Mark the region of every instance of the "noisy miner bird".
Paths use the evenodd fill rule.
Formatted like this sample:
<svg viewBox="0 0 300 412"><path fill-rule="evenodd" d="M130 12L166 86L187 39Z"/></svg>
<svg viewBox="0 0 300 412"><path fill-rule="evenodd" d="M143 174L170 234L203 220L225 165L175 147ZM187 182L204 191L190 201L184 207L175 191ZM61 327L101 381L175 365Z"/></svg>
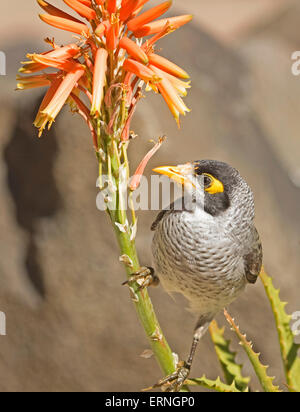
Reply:
<svg viewBox="0 0 300 412"><path fill-rule="evenodd" d="M184 196L159 214L152 227L155 232L152 247L154 262L154 267L144 284L148 286L151 282L149 276L155 284L159 280L168 292L178 292L184 295L189 302L191 310L199 317L196 327L192 347L188 360L180 365L176 372L160 381L155 387L167 386L167 391L179 391L189 375L198 342L206 332L211 322L218 313L235 300L248 284L255 284L262 266L262 247L258 233L254 225L254 196L249 186L236 169L225 163L211 160L202 160L174 167L159 167L153 171L167 176L184 187Z"/></svg>

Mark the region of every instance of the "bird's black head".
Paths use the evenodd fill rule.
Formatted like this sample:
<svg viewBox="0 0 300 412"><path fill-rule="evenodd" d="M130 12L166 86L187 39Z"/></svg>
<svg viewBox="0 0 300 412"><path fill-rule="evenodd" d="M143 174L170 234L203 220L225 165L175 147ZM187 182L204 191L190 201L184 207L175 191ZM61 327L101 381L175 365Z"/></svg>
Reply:
<svg viewBox="0 0 300 412"><path fill-rule="evenodd" d="M204 183L205 196L204 207L205 211L211 215L216 216L225 211L229 208L231 201L231 195L239 180L238 178L239 174L236 169L223 162L212 160L200 160L192 163L194 169L195 175L201 177Z"/></svg>
<svg viewBox="0 0 300 412"><path fill-rule="evenodd" d="M155 169L156 172L166 175L173 180L187 188L192 193L193 201L201 204L205 211L213 216L217 216L229 208L236 189L241 182L241 178L237 170L225 163L212 160L202 160L174 167L172 166L166 166ZM200 194L201 199L196 198Z"/></svg>

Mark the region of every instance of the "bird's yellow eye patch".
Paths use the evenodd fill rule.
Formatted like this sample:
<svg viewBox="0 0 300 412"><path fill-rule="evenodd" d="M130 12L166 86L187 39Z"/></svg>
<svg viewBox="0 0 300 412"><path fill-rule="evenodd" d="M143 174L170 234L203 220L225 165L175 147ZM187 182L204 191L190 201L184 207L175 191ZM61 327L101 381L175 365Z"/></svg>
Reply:
<svg viewBox="0 0 300 412"><path fill-rule="evenodd" d="M223 193L224 191L224 187L223 183L210 174L206 173L203 174L204 178L205 191L211 194Z"/></svg>

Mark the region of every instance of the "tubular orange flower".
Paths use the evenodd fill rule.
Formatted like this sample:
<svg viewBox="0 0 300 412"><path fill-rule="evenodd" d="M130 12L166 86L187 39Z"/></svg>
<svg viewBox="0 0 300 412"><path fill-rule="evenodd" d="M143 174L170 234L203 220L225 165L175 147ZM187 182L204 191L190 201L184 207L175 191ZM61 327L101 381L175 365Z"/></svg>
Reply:
<svg viewBox="0 0 300 412"><path fill-rule="evenodd" d="M149 162L151 159L156 153L160 148L163 143L166 139L166 136L159 138L158 144L157 142L154 147L147 154L141 162L138 167L131 180L129 187L131 191L132 191L136 190L139 186L146 167Z"/></svg>
<svg viewBox="0 0 300 412"><path fill-rule="evenodd" d="M136 93L141 87L141 79L156 92L160 91L178 123L180 114L184 114L188 110L180 97L186 96L190 84L179 79L189 79L188 74L174 63L158 55L154 51L155 44L162 38L191 20L193 16L187 15L167 18L154 21L171 8L172 0L166 0L142 13L142 9L150 0L63 0L70 8L89 21L87 24L54 6L45 0L36 0L42 9L49 14L41 14L40 18L51 26L74 33L83 37L78 44L73 43L66 46L60 47L52 40L47 41L53 49L41 54L31 54L27 56L30 60L23 63L23 67L19 71L23 74L32 74L28 79L19 78L18 89L42 86L55 83L53 77L49 80L46 74L34 76L38 72L50 68L55 68L59 70L57 76L61 79L78 70L84 70L85 74L81 78L77 86L91 101L90 111L91 117L99 118L106 124L114 127L117 116L122 115L121 119L123 126L118 125L121 131L120 140L127 140L132 116L138 99ZM107 113L103 108L104 89L106 84L109 90L116 85L123 85L122 98L119 96L113 111L108 115L116 117L107 119ZM149 35L154 35L146 41L135 41L140 38ZM40 113L39 118L43 124L47 122L47 118ZM119 111L118 107L121 101L125 103ZM106 127L106 132L112 131L113 127ZM128 30L134 33L128 37Z"/></svg>
<svg viewBox="0 0 300 412"><path fill-rule="evenodd" d="M42 64L48 67L58 68L58 69L66 71L66 72L73 71L75 67L79 68L83 68L83 66L77 63L73 60L73 61L61 59L57 59L49 57L46 55L42 55L32 54L34 55L29 55L34 62Z"/></svg>
<svg viewBox="0 0 300 412"><path fill-rule="evenodd" d="M27 56L31 61L27 62L23 62L24 66L18 72L25 73L32 73L40 71L48 67L54 67L62 68L62 64L66 62L68 59L72 59L74 57L79 57L82 51L76 44L70 44L63 47L58 47L48 52L41 54L27 54ZM58 66L58 59L61 62ZM54 66L51 63L55 62Z"/></svg>
<svg viewBox="0 0 300 412"><path fill-rule="evenodd" d="M100 37L106 33L107 33L107 31L110 27L111 25L109 21L107 20L102 22L96 27L95 34L99 37Z"/></svg>
<svg viewBox="0 0 300 412"><path fill-rule="evenodd" d="M92 115L100 116L101 110L101 106L103 98L103 91L105 84L107 66L108 52L102 48L97 51L95 62L94 74L93 87L93 99L91 111Z"/></svg>
<svg viewBox="0 0 300 412"><path fill-rule="evenodd" d="M69 72L61 82L52 98L48 104L40 113L40 121L42 121L42 125L40 128L40 134L46 126L49 121L49 130L57 116L66 102L72 91L76 86L81 77L84 75L85 71L82 67L78 68L78 65L75 65L73 71Z"/></svg>
<svg viewBox="0 0 300 412"><path fill-rule="evenodd" d="M121 48L125 49L128 53L131 56L135 59L140 61L145 64L148 64L149 61L147 56L144 50L133 41L130 39L126 37L125 37L121 39L119 44Z"/></svg>
<svg viewBox="0 0 300 412"><path fill-rule="evenodd" d="M120 11L120 19L121 21L125 21L129 19L129 17L135 17L143 8L143 6L150 0L122 0L122 5Z"/></svg>
<svg viewBox="0 0 300 412"><path fill-rule="evenodd" d="M106 27L104 23L102 23L104 22L100 23L97 27L95 31L95 34L99 37L100 37L105 33L106 29Z"/></svg>
<svg viewBox="0 0 300 412"><path fill-rule="evenodd" d="M123 66L125 71L127 71L134 74L146 82L149 83L155 84L161 81L161 78L155 74L155 72L148 67L132 59L126 59Z"/></svg>
<svg viewBox="0 0 300 412"><path fill-rule="evenodd" d="M189 82L185 82L172 75L169 74L157 68L156 69L158 73L159 73L161 77L165 76L170 82L173 86L179 95L180 96L185 97L187 94L187 89L191 88L190 81Z"/></svg>
<svg viewBox="0 0 300 412"><path fill-rule="evenodd" d="M184 79L189 79L190 77L187 73L187 72L182 69L178 66L172 62L171 62L165 58L156 54L149 54L148 56L150 64L151 64L174 76Z"/></svg>
<svg viewBox="0 0 300 412"><path fill-rule="evenodd" d="M174 30L177 29L191 21L194 17L191 15L183 15L181 16L173 17L159 20L146 24L138 29L138 30L134 32L135 37L137 38L141 38L149 35L156 34L163 30L166 25L170 25Z"/></svg>
<svg viewBox="0 0 300 412"><path fill-rule="evenodd" d="M128 29L134 32L135 31L137 30L142 26L154 20L162 15L166 12L168 11L172 4L172 0L169 0L145 12L144 13L128 22Z"/></svg>
<svg viewBox="0 0 300 412"><path fill-rule="evenodd" d="M62 47L58 47L48 52L44 53L40 55L32 54L27 54L28 59L29 57L31 60L33 55L38 56L57 59L64 60L70 59L75 57L79 57L82 52L82 51L78 45L74 44L69 44L69 45Z"/></svg>
<svg viewBox="0 0 300 412"><path fill-rule="evenodd" d="M46 109L46 108L53 98L61 84L63 79L59 77L57 77L53 82L51 86L44 97L37 114L34 124L39 130L39 136L40 138L47 124L48 120L43 114L43 110Z"/></svg>
<svg viewBox="0 0 300 412"><path fill-rule="evenodd" d="M17 82L18 80L17 86L17 90L22 90L35 88L39 87L43 87L51 84L50 75L43 75L29 76L27 77L17 76Z"/></svg>
<svg viewBox="0 0 300 412"><path fill-rule="evenodd" d="M147 54L151 54L154 50L154 46L158 41L171 33L176 30L169 25L169 23L167 23L161 31L160 31L145 42L144 43L142 47L145 51Z"/></svg>
<svg viewBox="0 0 300 412"><path fill-rule="evenodd" d="M43 70L48 67L46 66L45 65L33 62L23 62L24 66L18 70L20 71L18 72L25 74L30 74L38 72Z"/></svg>
<svg viewBox="0 0 300 412"><path fill-rule="evenodd" d="M150 65L149 67L159 76L162 78L161 82L157 84L157 86L167 104L172 112L173 115L176 114L175 119L177 120L178 116L177 115L177 110L180 114L185 115L185 113L190 111L184 103L183 101L176 91L172 84L169 80L166 75L164 75L162 71L158 69L154 66ZM175 107L176 111L173 111Z"/></svg>
<svg viewBox="0 0 300 412"><path fill-rule="evenodd" d="M118 16L114 15L111 16L111 21L108 27L107 28L106 35L106 39L107 47L110 51L114 51L116 48L118 44L119 26L119 20Z"/></svg>
<svg viewBox="0 0 300 412"><path fill-rule="evenodd" d="M137 0L122 0L122 6L120 12L120 20L122 21L126 21L131 15L135 9L137 2Z"/></svg>
<svg viewBox="0 0 300 412"><path fill-rule="evenodd" d="M59 17L74 21L80 23L81 23L80 20L79 20L72 16L68 14L63 11L52 5L46 1L42 0L37 0L37 1L41 8L49 14L53 16Z"/></svg>
<svg viewBox="0 0 300 412"><path fill-rule="evenodd" d="M165 73L168 79L176 90L180 96L184 97L187 96L187 89L191 88L190 82L185 82L179 79L178 78L167 73Z"/></svg>
<svg viewBox="0 0 300 412"><path fill-rule="evenodd" d="M66 18L55 16L44 14L40 14L40 16L41 20L50 25L56 28L71 32L88 37L89 35L89 30L88 26L83 23L74 21L69 19L70 18Z"/></svg>
<svg viewBox="0 0 300 412"><path fill-rule="evenodd" d="M96 11L91 8L83 4L77 0L63 0L64 2L81 16L89 20L94 20L96 17Z"/></svg>
<svg viewBox="0 0 300 412"><path fill-rule="evenodd" d="M116 12L117 8L117 0L108 0L107 3L107 9L110 14L111 12L111 14Z"/></svg>

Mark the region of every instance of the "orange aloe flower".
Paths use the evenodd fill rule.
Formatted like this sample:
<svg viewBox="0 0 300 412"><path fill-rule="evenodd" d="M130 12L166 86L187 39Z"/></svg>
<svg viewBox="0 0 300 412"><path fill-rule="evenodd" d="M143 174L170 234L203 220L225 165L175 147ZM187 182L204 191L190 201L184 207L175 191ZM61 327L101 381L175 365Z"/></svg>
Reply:
<svg viewBox="0 0 300 412"><path fill-rule="evenodd" d="M102 22L96 27L95 34L99 37L100 37L106 33L108 33L107 32L111 25L109 21L107 20Z"/></svg>
<svg viewBox="0 0 300 412"><path fill-rule="evenodd" d="M84 4L77 0L63 0L64 2L81 16L89 20L93 20L96 19L96 12L90 7Z"/></svg>
<svg viewBox="0 0 300 412"><path fill-rule="evenodd" d="M52 83L51 86L48 90L44 97L42 102L39 108L34 124L39 130L39 136L40 138L43 132L43 131L47 124L47 118L43 114L44 109L48 106L51 101L56 93L62 82L62 78L58 76L57 77Z"/></svg>
<svg viewBox="0 0 300 412"><path fill-rule="evenodd" d="M129 185L129 187L131 191L135 191L140 185L141 180L147 165L153 156L154 156L166 139L166 136L162 136L152 149L148 152L139 165L133 176Z"/></svg>
<svg viewBox="0 0 300 412"><path fill-rule="evenodd" d="M48 57L47 55L43 55L31 54L33 55L29 55L33 62L41 64L45 66L46 67L59 68L57 69L63 70L67 72L74 70L74 67L75 61L54 58L52 57ZM77 64L77 66L82 66L78 64Z"/></svg>
<svg viewBox="0 0 300 412"><path fill-rule="evenodd" d="M117 0L108 0L107 3L107 9L110 14L115 13L116 13L117 9Z"/></svg>
<svg viewBox="0 0 300 412"><path fill-rule="evenodd" d="M132 59L126 59L123 66L125 70L134 74L143 80L147 83L151 83L153 84L157 83L161 81L161 78L155 74L155 72L148 67Z"/></svg>
<svg viewBox="0 0 300 412"><path fill-rule="evenodd" d="M135 31L139 29L141 27L159 17L165 13L169 10L172 4L172 0L169 0L145 12L139 16L134 18L128 22L128 29L134 32Z"/></svg>
<svg viewBox="0 0 300 412"><path fill-rule="evenodd" d="M102 49L98 49L95 60L95 64L93 82L93 97L91 110L91 114L94 115L100 116L101 110L101 106L104 94L103 91L105 84L107 65L108 52L104 49L100 48Z"/></svg>
<svg viewBox="0 0 300 412"><path fill-rule="evenodd" d="M40 130L40 136L48 122L50 128L55 120L58 114L66 102L73 90L77 85L81 77L84 75L85 71L83 68L77 65L74 65L74 70L69 72L61 82L55 83L55 87L58 86L54 94L51 99L48 103L46 107L44 107L39 111L38 118L38 126Z"/></svg>
<svg viewBox="0 0 300 412"><path fill-rule="evenodd" d="M18 71L25 74L31 74L42 70L49 67L57 67L60 68L63 63L67 63L67 60L81 55L82 51L76 44L70 44L63 47L58 47L53 50L40 55L34 54L27 54L27 57L31 60L27 62L23 62L23 67ZM54 62L54 66L50 64Z"/></svg>
<svg viewBox="0 0 300 412"><path fill-rule="evenodd" d="M172 6L172 1L163 1L158 5L143 12L144 7L150 0L62 0L61 3L70 7L70 14L44 0L36 0L45 13L40 15L41 20L51 26L75 34L76 42L58 48L54 40L46 40L53 48L43 54L33 53L27 55L28 59L19 71L26 76L17 76L17 89L23 89L50 86L43 101L35 121L40 136L47 124L51 126L64 104L68 101L72 108L84 117L92 133L95 149L99 143L95 137L100 123L104 133L116 133L120 142L129 140L131 120L141 97L144 82L155 91L160 93L170 109L178 124L181 115L185 114L188 110L182 99L187 93L190 83L182 80L189 79L188 73L174 63L158 55L155 48L159 40L190 21L192 16L188 15L166 18L159 18ZM112 95L110 99L104 97L108 94ZM144 41L144 36L150 36ZM75 11L79 16L73 15Z"/></svg>
<svg viewBox="0 0 300 412"><path fill-rule="evenodd" d="M161 77L165 77L164 76L168 79L175 89L180 96L183 97L187 96L187 89L190 89L191 87L191 82L189 81L184 81L168 73L161 70L157 67L156 66L156 71Z"/></svg>
<svg viewBox="0 0 300 412"><path fill-rule="evenodd" d="M17 76L17 82L18 80L17 86L17 90L22 90L29 89L51 85L51 75L49 74L45 74L41 75L37 75L24 77L22 76Z"/></svg>
<svg viewBox="0 0 300 412"><path fill-rule="evenodd" d="M125 21L131 16L135 9L137 2L137 0L122 0L122 6L120 12L120 19L121 21Z"/></svg>
<svg viewBox="0 0 300 412"><path fill-rule="evenodd" d="M151 64L172 75L179 78L185 79L189 79L191 77L187 74L188 73L175 64L171 62L163 57L153 53L148 56L149 62Z"/></svg>
<svg viewBox="0 0 300 412"><path fill-rule="evenodd" d="M191 81L185 82L179 79L174 76L167 73L164 73L175 89L181 97L183 97L187 96L187 89L190 89L191 87Z"/></svg>
<svg viewBox="0 0 300 412"><path fill-rule="evenodd" d="M45 69L48 66L46 66L42 64L31 62L23 62L23 67L19 69L19 72L23 74L30 74L34 73L39 72Z"/></svg>
<svg viewBox="0 0 300 412"><path fill-rule="evenodd" d="M71 32L76 33L80 35L85 35L87 38L89 35L89 29L87 25L83 23L79 22L77 22L68 18L61 17L45 14L40 14L40 16L41 20L56 28Z"/></svg>
<svg viewBox="0 0 300 412"><path fill-rule="evenodd" d="M140 38L159 33L166 25L170 25L173 29L177 29L191 21L194 17L191 15L182 15L184 16L173 17L159 20L146 24L138 29L138 30L134 32L134 34L136 38Z"/></svg>
<svg viewBox="0 0 300 412"><path fill-rule="evenodd" d="M178 124L180 126L179 119L179 114L184 115L190 111L187 107L166 75L160 70L156 67L150 65L150 67L156 74L162 78L161 82L157 84L157 86L163 97L170 109Z"/></svg>
<svg viewBox="0 0 300 412"><path fill-rule="evenodd" d="M45 53L43 54L49 57L61 59L67 59L77 57L79 57L82 52L81 48L80 48L77 44L73 43L63 47L57 47L53 50Z"/></svg>
<svg viewBox="0 0 300 412"><path fill-rule="evenodd" d="M147 55L144 50L133 41L127 37L125 37L121 39L119 44L121 48L125 49L131 57L145 64L149 64L149 60Z"/></svg>
<svg viewBox="0 0 300 412"><path fill-rule="evenodd" d="M114 51L116 48L118 44L118 38L120 26L119 25L119 17L114 14L113 14L110 19L110 23L107 28L106 35L106 44L109 51Z"/></svg>

